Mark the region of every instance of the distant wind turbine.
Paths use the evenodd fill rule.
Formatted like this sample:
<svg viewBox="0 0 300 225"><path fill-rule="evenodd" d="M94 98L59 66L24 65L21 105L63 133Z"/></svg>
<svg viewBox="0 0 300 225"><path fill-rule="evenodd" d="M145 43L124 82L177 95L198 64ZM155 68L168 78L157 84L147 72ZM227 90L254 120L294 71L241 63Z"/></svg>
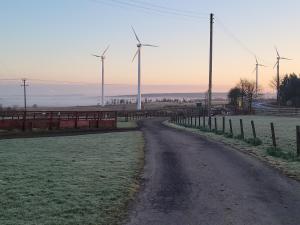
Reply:
<svg viewBox="0 0 300 225"><path fill-rule="evenodd" d="M277 102L279 106L280 103L279 99L280 93L280 60L293 60L288 58L282 57L281 57L279 53L277 48L275 46L275 48L277 55L277 60L275 66L274 64L274 69L277 65Z"/></svg>
<svg viewBox="0 0 300 225"><path fill-rule="evenodd" d="M101 55L92 54L92 56L94 56L98 58L101 58L102 68L102 88L101 92L102 90L101 101L101 105L103 106L105 105L104 100L104 65L105 55L108 50L110 46L108 46Z"/></svg>
<svg viewBox="0 0 300 225"><path fill-rule="evenodd" d="M256 63L255 70L254 68L253 72L256 72L256 95L258 92L258 85L259 71L259 67L267 67L264 65L259 63L257 57L255 56Z"/></svg>
<svg viewBox="0 0 300 225"><path fill-rule="evenodd" d="M138 43L137 44L137 51L134 56L132 61L134 61L135 57L138 56L138 85L137 102L137 110L141 110L142 109L141 102L141 49L143 46L152 47L157 47L159 46L148 44L142 44L133 27L132 28L133 32Z"/></svg>

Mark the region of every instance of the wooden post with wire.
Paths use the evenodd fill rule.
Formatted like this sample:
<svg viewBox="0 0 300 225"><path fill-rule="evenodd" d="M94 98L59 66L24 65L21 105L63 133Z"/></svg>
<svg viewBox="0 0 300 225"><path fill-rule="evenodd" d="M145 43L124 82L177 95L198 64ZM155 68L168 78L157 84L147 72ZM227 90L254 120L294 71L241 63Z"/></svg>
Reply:
<svg viewBox="0 0 300 225"><path fill-rule="evenodd" d="M230 133L230 135L234 136L233 135L233 130L232 125L232 121L233 120L229 119Z"/></svg>
<svg viewBox="0 0 300 225"><path fill-rule="evenodd" d="M252 128L253 138L256 139L257 138L256 133L255 125L253 120L251 120L251 124Z"/></svg>
<svg viewBox="0 0 300 225"><path fill-rule="evenodd" d="M296 129L296 135L297 139L296 137L297 143L297 157L299 157L300 155L300 126L297 126Z"/></svg>
<svg viewBox="0 0 300 225"><path fill-rule="evenodd" d="M275 133L274 124L272 123L269 125L271 126L271 130L272 142L274 148L277 148L276 138Z"/></svg>
<svg viewBox="0 0 300 225"><path fill-rule="evenodd" d="M241 139L244 139L245 136L244 133L243 121L244 120L240 119L240 130L241 132L240 136L241 134Z"/></svg>

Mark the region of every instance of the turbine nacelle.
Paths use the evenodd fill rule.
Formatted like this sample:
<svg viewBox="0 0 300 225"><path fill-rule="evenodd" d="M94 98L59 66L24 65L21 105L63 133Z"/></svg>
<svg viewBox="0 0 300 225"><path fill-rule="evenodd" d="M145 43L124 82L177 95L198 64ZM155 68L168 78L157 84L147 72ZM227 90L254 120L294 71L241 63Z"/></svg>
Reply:
<svg viewBox="0 0 300 225"><path fill-rule="evenodd" d="M255 55L255 58L256 62L255 67L253 71L254 73L258 68L259 67L268 67L264 65L259 63L258 59Z"/></svg>
<svg viewBox="0 0 300 225"><path fill-rule="evenodd" d="M137 45L138 50L136 52L133 58L132 62L134 61L136 57L139 53L140 48L145 46L146 47L158 47L158 46L150 44L142 44L137 34L132 26L131 25L132 30L137 41L138 42Z"/></svg>
<svg viewBox="0 0 300 225"><path fill-rule="evenodd" d="M281 57L278 50L276 46L275 45L275 49L277 56L277 61L274 66L273 68L276 68L274 67L279 66L280 59L281 60L293 60L288 58L282 57Z"/></svg>
<svg viewBox="0 0 300 225"><path fill-rule="evenodd" d="M106 49L103 51L102 55L99 55L93 54L91 55L98 58L102 58L100 59L103 60L106 58L105 55L108 50L110 46L109 44Z"/></svg>

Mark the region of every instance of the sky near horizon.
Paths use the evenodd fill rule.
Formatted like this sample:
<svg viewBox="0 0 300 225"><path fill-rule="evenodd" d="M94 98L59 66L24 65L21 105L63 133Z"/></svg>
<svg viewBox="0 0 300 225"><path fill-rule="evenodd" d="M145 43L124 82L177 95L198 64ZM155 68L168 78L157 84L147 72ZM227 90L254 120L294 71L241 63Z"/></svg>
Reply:
<svg viewBox="0 0 300 225"><path fill-rule="evenodd" d="M142 48L142 84L149 85L180 85L179 92L188 92L188 85L199 85L199 91L204 91L208 81L209 13L213 12L216 16L214 35L213 91L226 91L233 86L242 78L255 79L255 73L252 72L255 66L255 60L252 53L256 54L261 63L269 67L260 68L260 83L265 91L270 91L269 82L276 72L273 68L276 58L274 47L276 44L282 56L292 58L292 61L281 61L281 74L290 73L300 73L300 30L300 1L292 0L257 0L247 1L229 0L225 1L221 0L158 0L52 0L44 1L36 0L0 0L0 24L1 28L0 43L0 79L9 78L22 78L93 83L100 82L100 61L90 55L94 53L100 54L109 43L110 45L106 61L106 83L113 84L137 84L137 62L131 62L136 49L136 42L130 26L134 26L142 42L159 45L159 48ZM163 12L165 7L198 12L201 18L188 17L146 9L150 4L160 5ZM143 4L145 9L133 7L129 4Z"/></svg>

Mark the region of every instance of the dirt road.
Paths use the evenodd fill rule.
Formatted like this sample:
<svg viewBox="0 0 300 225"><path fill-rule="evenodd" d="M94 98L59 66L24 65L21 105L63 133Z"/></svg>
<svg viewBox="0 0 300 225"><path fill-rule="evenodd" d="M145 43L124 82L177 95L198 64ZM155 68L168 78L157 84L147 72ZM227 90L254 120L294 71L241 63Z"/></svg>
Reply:
<svg viewBox="0 0 300 225"><path fill-rule="evenodd" d="M143 178L144 182L130 213L128 225L261 225L300 225L300 183L288 178L256 159L220 144L212 142L195 134L170 128L163 125L161 119L142 120L141 125L146 141L146 158Z"/></svg>

